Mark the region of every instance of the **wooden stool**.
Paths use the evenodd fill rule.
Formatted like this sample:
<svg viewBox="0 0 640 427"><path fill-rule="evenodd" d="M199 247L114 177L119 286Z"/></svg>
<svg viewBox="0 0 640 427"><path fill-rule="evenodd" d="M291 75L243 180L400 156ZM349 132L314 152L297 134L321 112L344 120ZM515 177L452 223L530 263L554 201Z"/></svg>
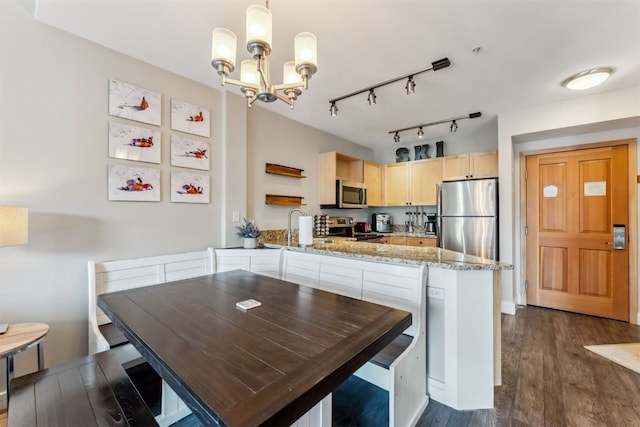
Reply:
<svg viewBox="0 0 640 427"><path fill-rule="evenodd" d="M44 369L44 356L42 342L49 330L49 325L41 323L18 323L16 324L10 324L5 334L0 335L0 359L6 359L6 383L7 407L9 403L9 397L10 383L13 378L14 372L14 363L13 356L35 345L38 345L38 370Z"/></svg>

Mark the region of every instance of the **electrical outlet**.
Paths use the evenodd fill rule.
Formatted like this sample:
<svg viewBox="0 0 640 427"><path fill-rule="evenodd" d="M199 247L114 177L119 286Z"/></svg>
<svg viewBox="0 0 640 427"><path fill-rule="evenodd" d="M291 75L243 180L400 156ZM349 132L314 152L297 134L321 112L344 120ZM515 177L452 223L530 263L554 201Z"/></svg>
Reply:
<svg viewBox="0 0 640 427"><path fill-rule="evenodd" d="M427 295L429 298L440 299L444 299L444 289L440 288L431 287L427 287Z"/></svg>
<svg viewBox="0 0 640 427"><path fill-rule="evenodd" d="M233 211L232 214L232 221L235 222L239 222L240 220L240 212L238 211Z"/></svg>

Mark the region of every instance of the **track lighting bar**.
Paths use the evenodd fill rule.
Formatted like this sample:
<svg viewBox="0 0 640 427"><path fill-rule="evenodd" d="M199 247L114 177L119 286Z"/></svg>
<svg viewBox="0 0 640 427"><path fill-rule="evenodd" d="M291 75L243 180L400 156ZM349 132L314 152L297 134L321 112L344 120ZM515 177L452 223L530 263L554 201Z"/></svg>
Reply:
<svg viewBox="0 0 640 427"><path fill-rule="evenodd" d="M450 62L448 58L444 58L431 63L431 67L414 72L404 76L391 79L348 94L340 97L335 98L329 101L331 105L331 115L333 116L337 115L337 111L336 102L343 100L347 98L367 92L369 92L369 96L368 99L370 104L375 103L375 101L371 102L371 95L375 89L396 82L407 79L407 84L405 87L407 94L414 93L416 84L413 79L416 75L430 71L436 71L450 66Z"/></svg>
<svg viewBox="0 0 640 427"><path fill-rule="evenodd" d="M424 135L423 127L446 123L451 122L451 126L450 131L453 132L457 131L458 126L457 121L465 119L471 119L481 117L481 112L476 112L468 115L452 118L446 119L424 124L394 130L387 132L390 134L394 134L394 142L399 142L400 138L399 133L405 131L414 129L418 129L418 138L422 139Z"/></svg>

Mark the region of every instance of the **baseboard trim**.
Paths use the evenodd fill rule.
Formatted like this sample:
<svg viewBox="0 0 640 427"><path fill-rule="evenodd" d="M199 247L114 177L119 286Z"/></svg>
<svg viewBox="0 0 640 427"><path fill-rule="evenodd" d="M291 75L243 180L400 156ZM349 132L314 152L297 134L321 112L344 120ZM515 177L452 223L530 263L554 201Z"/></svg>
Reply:
<svg viewBox="0 0 640 427"><path fill-rule="evenodd" d="M517 305L512 302L508 301L501 301L501 312L505 314L514 315L516 314L516 306Z"/></svg>
<svg viewBox="0 0 640 427"><path fill-rule="evenodd" d="M446 405L445 387L444 383L438 380L429 377L427 381L427 393L429 396L429 398Z"/></svg>

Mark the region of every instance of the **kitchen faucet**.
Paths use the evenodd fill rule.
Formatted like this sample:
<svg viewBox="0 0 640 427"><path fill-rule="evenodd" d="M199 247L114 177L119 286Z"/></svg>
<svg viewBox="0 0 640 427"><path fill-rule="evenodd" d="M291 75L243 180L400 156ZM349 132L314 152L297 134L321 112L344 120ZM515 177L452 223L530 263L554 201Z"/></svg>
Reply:
<svg viewBox="0 0 640 427"><path fill-rule="evenodd" d="M288 216L287 237L287 245L291 247L292 240L291 219L292 214L297 211L298 212L303 216L306 216L305 212L298 208L294 208L289 211Z"/></svg>

